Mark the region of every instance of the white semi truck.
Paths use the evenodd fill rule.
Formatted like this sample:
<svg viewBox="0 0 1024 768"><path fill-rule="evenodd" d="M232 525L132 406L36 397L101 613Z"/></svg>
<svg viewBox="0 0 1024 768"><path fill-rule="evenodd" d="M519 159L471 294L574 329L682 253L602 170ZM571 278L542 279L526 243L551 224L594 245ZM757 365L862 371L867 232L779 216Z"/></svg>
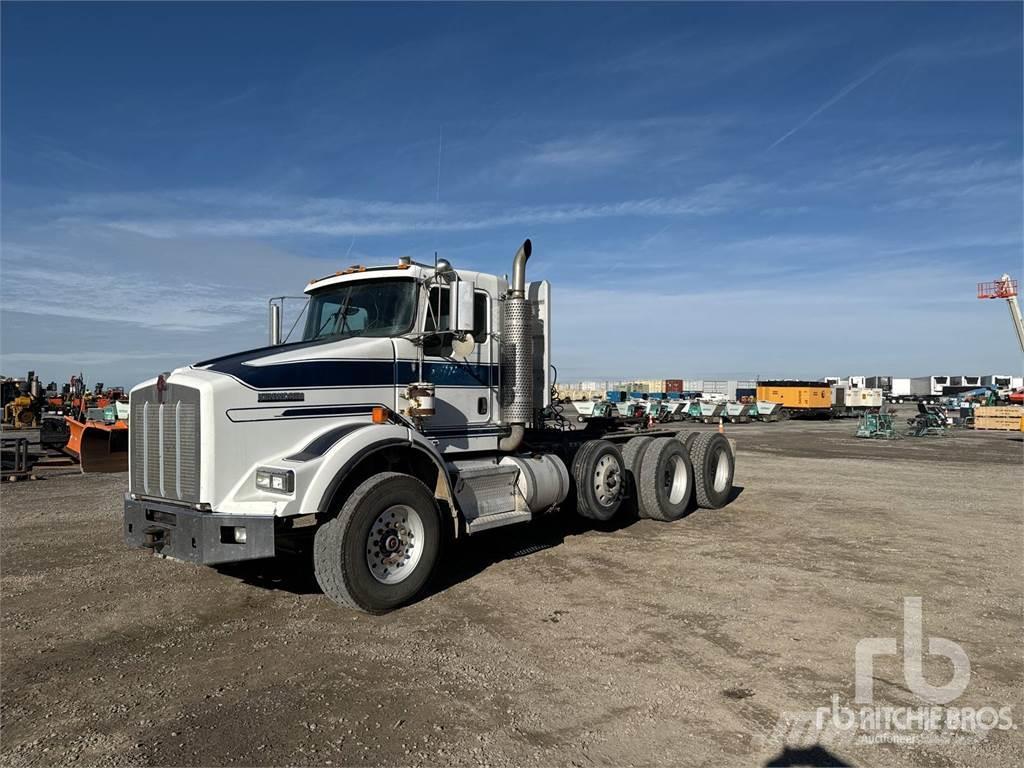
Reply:
<svg viewBox="0 0 1024 768"><path fill-rule="evenodd" d="M404 259L388 266L351 268L308 283L303 339L280 344L280 311L271 303L271 346L193 364L139 384L130 393L129 487L123 510L126 544L179 560L212 564L270 557L306 546L312 548L315 576L326 595L341 605L380 614L422 595L448 540L527 521L571 502L577 514L599 520L608 520L627 504L643 517L669 521L682 517L692 505L719 508L730 500L735 462L731 443L718 433L620 435L598 420L584 428L565 419L551 403L551 294L548 282L526 282L526 265L532 249L528 239L514 256L511 283L498 276L456 269L443 260L431 266Z"/></svg>

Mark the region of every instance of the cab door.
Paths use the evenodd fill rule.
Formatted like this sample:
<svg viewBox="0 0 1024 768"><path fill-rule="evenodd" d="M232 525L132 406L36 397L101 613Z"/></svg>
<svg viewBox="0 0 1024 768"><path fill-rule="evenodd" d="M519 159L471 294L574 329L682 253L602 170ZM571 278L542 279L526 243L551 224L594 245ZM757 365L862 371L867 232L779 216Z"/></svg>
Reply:
<svg viewBox="0 0 1024 768"><path fill-rule="evenodd" d="M498 385L490 323L493 299L485 290L474 290L474 327L471 332L475 343L465 357L458 356L453 349L454 335L447 332L437 332L438 328L445 329L450 327L450 292L447 286L432 286L428 295L430 306L425 313L424 330L428 336L424 345L424 379L434 384L436 413L429 425L431 431L443 430L453 434L461 430L478 432L480 426L494 424L494 400L492 393Z"/></svg>

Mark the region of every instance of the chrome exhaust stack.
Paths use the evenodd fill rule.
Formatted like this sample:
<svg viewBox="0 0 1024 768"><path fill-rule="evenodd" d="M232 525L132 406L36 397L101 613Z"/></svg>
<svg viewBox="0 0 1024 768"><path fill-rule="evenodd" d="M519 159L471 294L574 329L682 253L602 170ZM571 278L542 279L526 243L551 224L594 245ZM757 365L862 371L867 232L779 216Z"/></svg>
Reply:
<svg viewBox="0 0 1024 768"><path fill-rule="evenodd" d="M499 441L499 448L504 451L515 451L522 442L527 424L533 423L533 370L532 329L531 324L532 310L526 298L526 264L532 252L532 242L528 238L520 247L514 257L510 292L504 304L502 339L501 388L502 420L511 425L511 433Z"/></svg>

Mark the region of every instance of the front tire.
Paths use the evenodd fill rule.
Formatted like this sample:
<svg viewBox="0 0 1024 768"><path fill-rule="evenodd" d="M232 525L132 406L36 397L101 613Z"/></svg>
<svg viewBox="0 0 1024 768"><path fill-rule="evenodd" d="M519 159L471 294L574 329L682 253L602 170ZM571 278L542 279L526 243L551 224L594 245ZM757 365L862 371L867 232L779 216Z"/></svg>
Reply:
<svg viewBox="0 0 1024 768"><path fill-rule="evenodd" d="M314 540L314 570L317 581L324 593L339 605L377 614L392 610L412 600L427 584L437 564L441 542L440 516L436 502L427 487L416 478L401 473L383 472L372 476L357 487L344 502L336 517L323 524L317 531Z"/></svg>

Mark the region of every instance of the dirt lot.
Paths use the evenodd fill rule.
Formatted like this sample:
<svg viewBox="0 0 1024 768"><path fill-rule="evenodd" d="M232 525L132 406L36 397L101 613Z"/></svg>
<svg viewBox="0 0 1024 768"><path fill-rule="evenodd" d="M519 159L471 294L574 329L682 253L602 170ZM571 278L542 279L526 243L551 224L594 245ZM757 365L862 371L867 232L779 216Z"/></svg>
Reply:
<svg viewBox="0 0 1024 768"><path fill-rule="evenodd" d="M894 745L831 743L804 751L772 734L780 717L854 699L854 647L862 637L902 637L904 596L923 598L924 635L958 642L970 657L971 684L950 707L1012 706L1014 723L1024 724L1022 638L1024 445L1014 433L962 433L946 438L876 442L853 439L854 422L730 426L740 446L736 499L723 511L695 513L675 524L628 521L597 531L565 515L521 528L481 534L455 552L434 594L387 617L372 617L339 609L320 594L301 561L259 563L216 570L162 560L122 547L119 515L126 477L52 472L40 481L7 485L2 491L2 763L6 765L747 765L779 758L786 764L959 765L1017 766L1024 756L1020 731L994 731L981 743ZM918 706L898 657L879 657L874 668L875 706ZM931 684L943 685L953 670L941 657L928 656L923 669Z"/></svg>

